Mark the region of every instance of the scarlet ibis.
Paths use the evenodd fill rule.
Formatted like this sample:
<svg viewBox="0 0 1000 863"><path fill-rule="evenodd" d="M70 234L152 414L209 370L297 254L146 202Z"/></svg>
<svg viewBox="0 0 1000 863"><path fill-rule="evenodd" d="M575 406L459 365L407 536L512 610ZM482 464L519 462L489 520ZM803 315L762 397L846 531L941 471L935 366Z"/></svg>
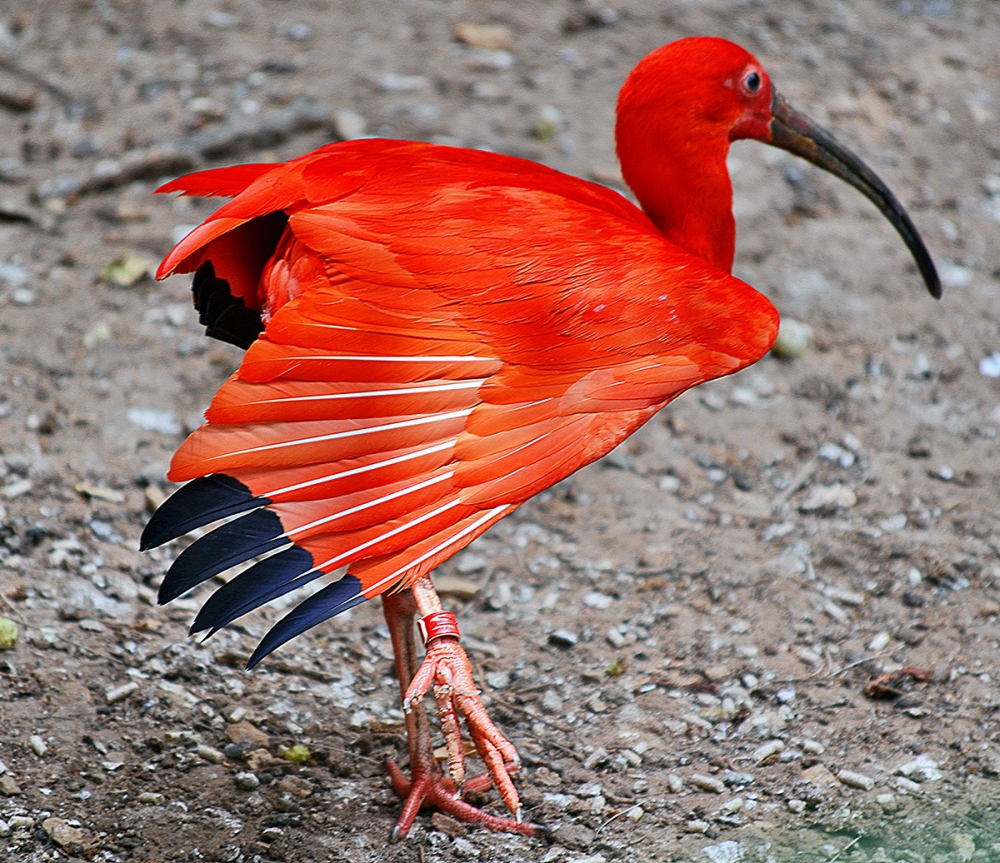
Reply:
<svg viewBox="0 0 1000 863"><path fill-rule="evenodd" d="M167 476L185 484L157 510L143 534L142 547L156 546L216 521L226 520L180 553L163 580L158 599L166 603L216 575L255 560L207 599L191 630L215 632L258 606L319 580L325 583L270 629L248 662L251 667L289 638L379 594L394 646L409 739L410 779L391 764L392 783L406 801L394 833L404 836L424 804L490 828L531 834L510 775L519 767L517 752L485 714L453 613L443 609L428 573L535 494L605 454L686 389L760 360L775 340L779 315L767 299L731 274L735 233L727 155L731 140L755 139L792 152L845 180L871 199L903 237L933 297L941 287L928 251L904 208L868 166L779 97L758 60L734 43L698 36L663 46L644 58L626 80L618 99L616 137L622 172L642 209L607 188L510 156L416 142L370 139L331 144L284 163L255 164L202 171L168 183L158 191L231 198L169 252L157 276L193 272L194 302L209 335L247 349L241 365L216 393L199 428L179 447ZM495 786L513 818L485 813L461 799L463 790ZM432 691L447 750L447 777L434 758L423 700ZM463 722L488 771L466 783L461 734ZM414 637L415 616L426 652L421 661Z"/></svg>

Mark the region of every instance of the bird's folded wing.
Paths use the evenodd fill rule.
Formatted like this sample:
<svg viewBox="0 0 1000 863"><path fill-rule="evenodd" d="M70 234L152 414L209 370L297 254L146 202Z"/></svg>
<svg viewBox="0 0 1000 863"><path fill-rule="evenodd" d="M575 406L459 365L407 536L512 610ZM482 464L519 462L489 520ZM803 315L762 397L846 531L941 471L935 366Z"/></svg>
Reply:
<svg viewBox="0 0 1000 863"><path fill-rule="evenodd" d="M641 217L622 219L617 201L603 211L574 187L571 195L465 178L455 169L450 185L437 177L433 189L400 191L398 177L350 178L354 190L328 203L308 203L309 193L284 191L287 227L256 288L268 324L237 372L220 390L206 414L209 423L191 435L175 456L170 477L190 481L159 510L146 532L148 546L225 517L230 520L183 551L162 584L161 599L169 599L232 567L261 558L218 590L195 620L194 629L216 629L253 608L348 565L347 575L310 596L272 629L255 654L255 661L295 634L342 610L429 571L531 496L606 453L684 389L753 362L769 347L776 321L771 305L746 285L672 247L645 226ZM204 247L188 244L173 260L192 268L209 259L222 235L206 229ZM295 187L285 176L268 185L256 216L270 213L278 187Z"/></svg>

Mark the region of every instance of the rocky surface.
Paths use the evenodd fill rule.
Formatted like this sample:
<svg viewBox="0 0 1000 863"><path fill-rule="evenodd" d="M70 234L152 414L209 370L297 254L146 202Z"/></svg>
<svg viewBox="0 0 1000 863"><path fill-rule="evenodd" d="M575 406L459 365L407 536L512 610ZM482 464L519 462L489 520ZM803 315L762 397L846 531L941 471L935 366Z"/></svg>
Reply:
<svg viewBox="0 0 1000 863"><path fill-rule="evenodd" d="M962 861L1000 857L997 618L1000 613L1000 497L997 464L1000 254L1000 10L995 3L904 0L875 4L563 0L543 3L461 2L26 2L11 0L0 9L0 588L0 826L0 858L14 860L569 861L753 860ZM787 359L768 358L745 373L689 393L608 458L540 496L442 569L492 714L517 744L527 764L519 779L528 817L552 830L547 840L491 835L427 813L406 843L385 842L400 805L386 785L383 759L405 753L390 646L377 604L361 607L293 642L250 675L240 666L280 607L267 608L201 645L184 634L207 590L158 609L154 589L180 544L142 556L135 549L142 524L166 492L166 462L240 355L201 336L183 277L154 284L148 270L213 203L152 197L158 181L200 166L288 158L336 137L376 134L493 148L617 186L612 137L614 94L644 52L679 36L706 32L732 37L758 54L789 101L830 127L867 158L911 210L939 262L947 290L938 305L924 295L900 241L858 194L781 152L745 142L732 150L739 242L735 273L770 295L786 318L800 321Z"/></svg>

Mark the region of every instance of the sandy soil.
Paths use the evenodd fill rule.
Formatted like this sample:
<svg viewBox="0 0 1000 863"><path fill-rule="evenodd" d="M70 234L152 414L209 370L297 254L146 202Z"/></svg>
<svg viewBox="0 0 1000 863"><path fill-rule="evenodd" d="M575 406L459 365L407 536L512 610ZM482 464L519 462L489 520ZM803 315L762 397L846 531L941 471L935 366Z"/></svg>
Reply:
<svg viewBox="0 0 1000 863"><path fill-rule="evenodd" d="M31 862L77 856L100 861L608 861L817 859L910 861L1000 859L997 617L1000 605L997 379L1000 268L1000 7L990 1L898 0L883 3L480 2L200 2L7 0L0 15L0 611L19 627L18 644L0 654L0 858ZM528 817L553 831L545 841L467 831L424 814L407 842L386 844L399 804L387 787L382 759L405 752L388 639L375 603L302 636L251 675L239 665L280 608L269 608L201 645L184 634L207 589L164 609L154 606L155 585L179 546L141 556L136 537L166 488L165 464L240 353L201 337L183 277L156 284L106 267L121 259L141 273L211 204L151 197L157 181L198 166L288 158L337 136L366 133L491 147L614 184L613 98L631 65L656 45L693 32L730 36L758 54L789 101L829 126L873 164L910 208L942 268L947 294L939 305L925 295L898 237L857 193L788 156L753 143L733 148L739 237L736 271L816 332L812 347L795 362L769 358L745 373L688 394L610 457L541 496L443 568L491 711L526 758L520 782ZM500 51L466 45L454 35L460 23L504 25L511 45ZM281 757L295 744L310 750L304 764Z"/></svg>

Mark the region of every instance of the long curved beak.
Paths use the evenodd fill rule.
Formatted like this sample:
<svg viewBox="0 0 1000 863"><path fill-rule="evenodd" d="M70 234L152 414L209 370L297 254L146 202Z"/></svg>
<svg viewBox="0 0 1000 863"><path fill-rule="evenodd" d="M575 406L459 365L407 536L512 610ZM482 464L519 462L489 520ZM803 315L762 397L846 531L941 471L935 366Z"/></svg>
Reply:
<svg viewBox="0 0 1000 863"><path fill-rule="evenodd" d="M927 248L912 221L902 205L885 184L861 159L842 145L829 133L793 108L775 91L772 98L771 144L794 154L842 179L872 201L897 230L914 258L928 291L934 298L940 298L942 293L940 279Z"/></svg>

